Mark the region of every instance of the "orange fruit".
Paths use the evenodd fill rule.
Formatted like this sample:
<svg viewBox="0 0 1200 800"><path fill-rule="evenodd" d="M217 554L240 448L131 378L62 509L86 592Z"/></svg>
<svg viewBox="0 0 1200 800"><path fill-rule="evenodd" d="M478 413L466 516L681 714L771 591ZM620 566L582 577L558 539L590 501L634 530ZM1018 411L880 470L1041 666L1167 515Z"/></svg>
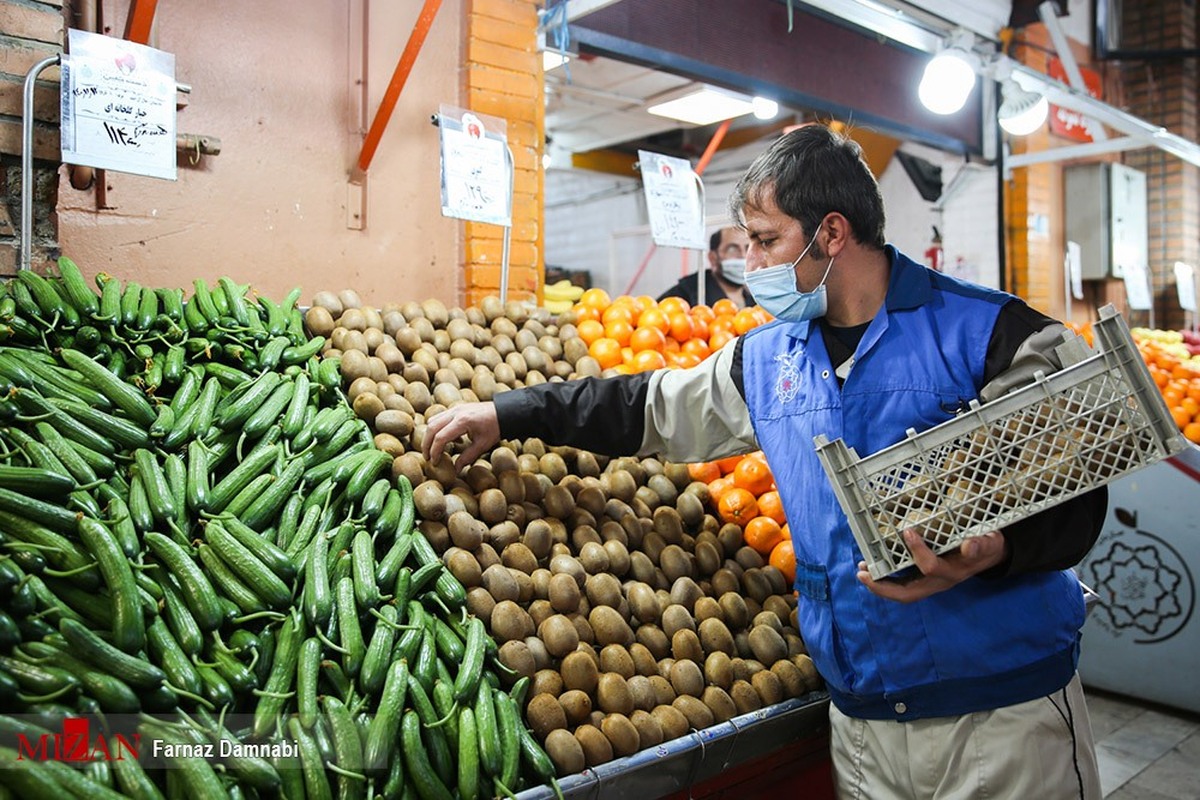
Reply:
<svg viewBox="0 0 1200 800"><path fill-rule="evenodd" d="M670 315L668 321L670 334L673 339L681 343L690 340L693 335L694 325L691 317L685 313L677 313Z"/></svg>
<svg viewBox="0 0 1200 800"><path fill-rule="evenodd" d="M638 372L650 371L658 369L662 369L667 366L665 358L662 353L656 350L644 350L635 354L632 360L632 365L633 371Z"/></svg>
<svg viewBox="0 0 1200 800"><path fill-rule="evenodd" d="M666 312L658 308L653 308L644 311L638 321L638 327L652 327L665 334L670 328L669 318Z"/></svg>
<svg viewBox="0 0 1200 800"><path fill-rule="evenodd" d="M576 327L578 336L589 346L596 340L604 336L605 332L604 325L597 320L591 319L587 319L578 323Z"/></svg>
<svg viewBox="0 0 1200 800"><path fill-rule="evenodd" d="M745 333L761 324L757 317L752 309L747 308L738 311L733 318L733 328L736 333L740 335Z"/></svg>
<svg viewBox="0 0 1200 800"><path fill-rule="evenodd" d="M736 466L744 456L742 455L736 455L716 460L716 463L721 470L722 475L728 475L733 472Z"/></svg>
<svg viewBox="0 0 1200 800"><path fill-rule="evenodd" d="M760 515L753 518L746 523L743 535L745 543L764 556L768 556L783 539L780 524L768 517Z"/></svg>
<svg viewBox="0 0 1200 800"><path fill-rule="evenodd" d="M603 310L611 304L611 298L605 290L597 287L593 287L584 291L579 300L580 304Z"/></svg>
<svg viewBox="0 0 1200 800"><path fill-rule="evenodd" d="M734 482L736 486L747 490L757 497L771 490L774 482L773 476L765 461L759 458L747 456L740 461L733 470Z"/></svg>
<svg viewBox="0 0 1200 800"><path fill-rule="evenodd" d="M573 308L576 315L576 324L586 320L600 321L601 311L598 307L584 305L578 302Z"/></svg>
<svg viewBox="0 0 1200 800"><path fill-rule="evenodd" d="M602 313L601 320L606 326L615 321L620 320L632 325L634 314L633 308L626 304L619 304L615 303L605 309Z"/></svg>
<svg viewBox="0 0 1200 800"><path fill-rule="evenodd" d="M774 490L770 490L759 495L757 499L759 507L760 514L772 518L781 525L786 524L786 516L779 493Z"/></svg>
<svg viewBox="0 0 1200 800"><path fill-rule="evenodd" d="M726 493L734 488L733 484L733 480L731 476L723 476L713 480L708 483L710 498L714 506L718 505L720 500Z"/></svg>
<svg viewBox="0 0 1200 800"><path fill-rule="evenodd" d="M720 350L724 346L730 341L737 337L733 334L724 330L719 330L712 333L709 338L708 345L712 351Z"/></svg>
<svg viewBox="0 0 1200 800"><path fill-rule="evenodd" d="M632 325L628 321L617 318L604 323L605 336L619 342L622 347L628 346L634 330Z"/></svg>
<svg viewBox="0 0 1200 800"><path fill-rule="evenodd" d="M1175 406L1170 410L1176 426L1182 430L1192 421L1192 415L1181 407Z"/></svg>
<svg viewBox="0 0 1200 800"><path fill-rule="evenodd" d="M793 584L795 580L796 561L792 542L790 538L785 536L772 550L768 559L770 564L780 570L786 579L789 586Z"/></svg>
<svg viewBox="0 0 1200 800"><path fill-rule="evenodd" d="M639 314L651 308L656 308L657 304L654 298L649 295L640 295L634 298L634 303L638 310Z"/></svg>
<svg viewBox="0 0 1200 800"><path fill-rule="evenodd" d="M733 321L734 317L731 315L720 315L710 322L708 327L710 334L719 331L733 333Z"/></svg>
<svg viewBox="0 0 1200 800"><path fill-rule="evenodd" d="M700 481L707 484L721 477L720 469L715 463L711 462L700 462L692 463L687 465L689 476L693 481Z"/></svg>
<svg viewBox="0 0 1200 800"><path fill-rule="evenodd" d="M682 344L681 349L683 353L697 356L701 360L707 357L712 352L706 340L697 338L695 339L690 339Z"/></svg>
<svg viewBox="0 0 1200 800"><path fill-rule="evenodd" d="M665 338L662 332L656 327L638 327L632 334L629 343L635 354L646 350L661 351L665 348Z"/></svg>
<svg viewBox="0 0 1200 800"><path fill-rule="evenodd" d="M601 337L591 343L588 349L589 354L599 363L602 369L610 368L622 363L621 346L619 342L611 338Z"/></svg>
<svg viewBox="0 0 1200 800"><path fill-rule="evenodd" d="M1191 422L1183 430L1184 436L1189 440L1194 443L1200 444L1200 422Z"/></svg>
<svg viewBox="0 0 1200 800"><path fill-rule="evenodd" d="M713 312L717 316L734 316L739 310L732 300L725 298L721 298L713 303L711 307Z"/></svg>
<svg viewBox="0 0 1200 800"><path fill-rule="evenodd" d="M710 307L705 305L700 305L691 309L689 313L693 320L693 322L700 321L707 323L712 321L715 317L715 315Z"/></svg>
<svg viewBox="0 0 1200 800"><path fill-rule="evenodd" d="M682 312L687 313L690 309L690 305L685 299L678 297L668 297L658 302L658 308L662 311L667 314Z"/></svg>
<svg viewBox="0 0 1200 800"><path fill-rule="evenodd" d="M718 512L722 521L734 523L744 526L759 515L755 496L745 489L734 486L723 494L718 503Z"/></svg>
<svg viewBox="0 0 1200 800"><path fill-rule="evenodd" d="M1189 396L1184 396L1180 402L1180 405L1184 411L1194 418L1200 413L1200 401Z"/></svg>
<svg viewBox="0 0 1200 800"><path fill-rule="evenodd" d="M629 364L632 362L634 355L633 349L626 345L627 346L622 346L621 351L622 360L625 364Z"/></svg>
<svg viewBox="0 0 1200 800"><path fill-rule="evenodd" d="M681 352L673 355L674 362L675 366L682 368L690 368L696 366L701 363L701 358L690 353Z"/></svg>

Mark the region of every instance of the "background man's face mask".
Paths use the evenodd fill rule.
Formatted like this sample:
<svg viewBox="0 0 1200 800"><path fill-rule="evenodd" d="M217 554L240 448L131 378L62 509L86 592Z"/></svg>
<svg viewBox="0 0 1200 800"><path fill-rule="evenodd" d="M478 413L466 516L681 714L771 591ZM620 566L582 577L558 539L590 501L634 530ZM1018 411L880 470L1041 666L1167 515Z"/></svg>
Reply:
<svg viewBox="0 0 1200 800"><path fill-rule="evenodd" d="M745 274L746 258L727 258L720 261L721 274L723 278L731 283L742 285L745 281Z"/></svg>

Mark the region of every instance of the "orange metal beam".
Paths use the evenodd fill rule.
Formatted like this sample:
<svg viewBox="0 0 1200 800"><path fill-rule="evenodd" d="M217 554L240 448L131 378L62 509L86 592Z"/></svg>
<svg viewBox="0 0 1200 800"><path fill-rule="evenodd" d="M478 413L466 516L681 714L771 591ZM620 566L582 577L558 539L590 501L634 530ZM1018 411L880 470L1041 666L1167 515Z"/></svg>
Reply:
<svg viewBox="0 0 1200 800"><path fill-rule="evenodd" d="M130 0L130 7L124 37L127 40L141 44L145 44L148 42L156 10L157 0Z"/></svg>
<svg viewBox="0 0 1200 800"><path fill-rule="evenodd" d="M424 4L392 76L391 80L366 136L356 166L359 173L365 173L368 169L400 95L440 7L442 0L425 0Z"/></svg>

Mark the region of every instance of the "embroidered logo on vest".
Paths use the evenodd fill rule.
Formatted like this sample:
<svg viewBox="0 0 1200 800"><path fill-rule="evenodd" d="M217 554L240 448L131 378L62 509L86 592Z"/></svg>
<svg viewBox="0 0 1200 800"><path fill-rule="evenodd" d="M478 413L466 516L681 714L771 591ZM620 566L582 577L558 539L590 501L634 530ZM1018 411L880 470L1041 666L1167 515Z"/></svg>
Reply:
<svg viewBox="0 0 1200 800"><path fill-rule="evenodd" d="M789 402L795 397L799 390L800 374L795 362L796 354L785 353L777 355L773 359L781 366L775 384L775 392L780 404Z"/></svg>

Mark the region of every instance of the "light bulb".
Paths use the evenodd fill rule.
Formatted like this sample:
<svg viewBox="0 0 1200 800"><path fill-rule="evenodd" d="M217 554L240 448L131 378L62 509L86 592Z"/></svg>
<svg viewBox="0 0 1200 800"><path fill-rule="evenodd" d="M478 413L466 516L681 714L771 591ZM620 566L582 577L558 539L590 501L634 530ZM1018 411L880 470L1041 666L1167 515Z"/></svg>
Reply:
<svg viewBox="0 0 1200 800"><path fill-rule="evenodd" d="M924 106L931 112L941 115L947 115L955 113L963 107L974 86L976 77L975 66L969 54L957 48L950 48L939 53L927 64L918 88L918 96Z"/></svg>
<svg viewBox="0 0 1200 800"><path fill-rule="evenodd" d="M1024 89L1012 79L1004 83L1003 94L1003 101L997 113L999 123L1002 129L1011 135L1022 136L1032 133L1043 125L1048 115L1048 101L1044 95Z"/></svg>

